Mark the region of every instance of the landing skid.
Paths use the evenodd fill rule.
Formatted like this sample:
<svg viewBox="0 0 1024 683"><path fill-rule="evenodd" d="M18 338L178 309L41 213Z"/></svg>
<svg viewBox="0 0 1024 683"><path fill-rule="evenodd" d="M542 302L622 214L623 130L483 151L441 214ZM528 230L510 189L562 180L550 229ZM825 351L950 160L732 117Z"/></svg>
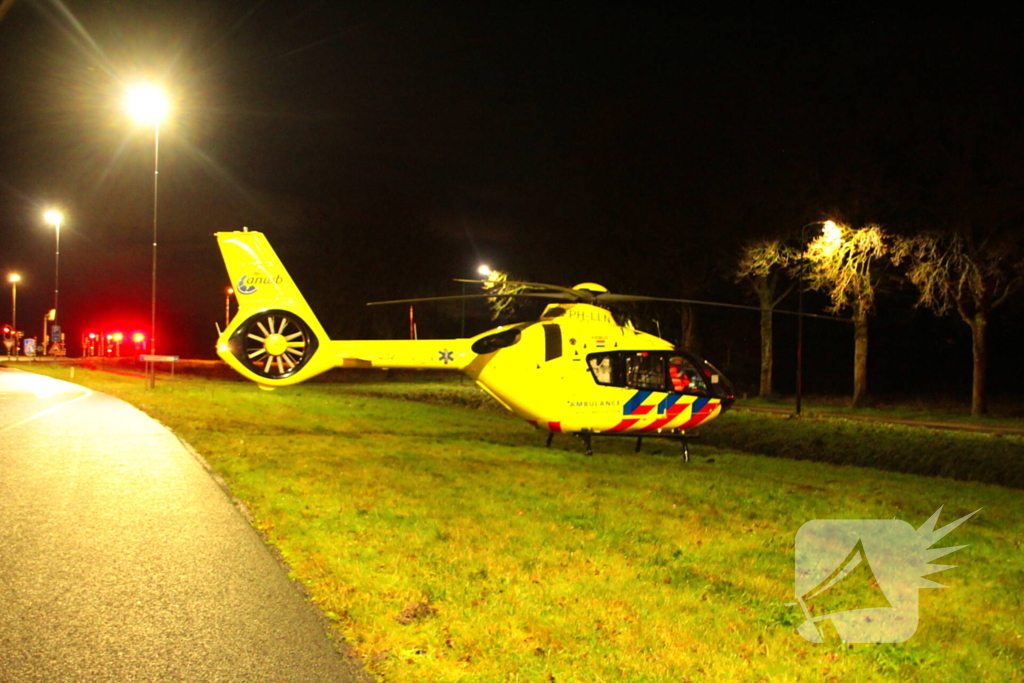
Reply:
<svg viewBox="0 0 1024 683"><path fill-rule="evenodd" d="M681 443L684 462L690 462L689 445L690 440L699 438L699 434L675 433L668 433L664 434L650 434L645 437L675 440ZM592 440L593 436L614 437L634 436L630 434L610 433L577 432L573 434L583 441L585 455L593 456ZM640 453L645 436L637 436L633 453ZM546 447L550 448L554 437L554 432L549 432L546 439Z"/></svg>

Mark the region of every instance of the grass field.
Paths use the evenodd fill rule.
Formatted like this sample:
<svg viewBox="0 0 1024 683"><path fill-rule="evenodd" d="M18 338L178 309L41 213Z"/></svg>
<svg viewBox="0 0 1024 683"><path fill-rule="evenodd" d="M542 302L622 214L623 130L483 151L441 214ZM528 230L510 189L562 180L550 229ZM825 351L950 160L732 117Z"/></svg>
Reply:
<svg viewBox="0 0 1024 683"><path fill-rule="evenodd" d="M77 370L75 381L129 400L170 427L207 458L251 511L256 523L379 680L406 681L1024 681L1024 559L1020 551L1024 492L992 485L742 454L698 443L688 465L668 443L634 456L631 441L597 441L595 457L585 457L575 440L562 436L547 450L540 432L467 398L464 390L312 384L266 393L246 383L181 380L146 391L141 380ZM909 642L891 645L812 645L794 632L803 614L784 604L793 600L794 536L804 521L829 518L904 519L916 527L945 504L940 524L984 508L939 545L970 545L947 560L958 567L932 577L951 588L920 590L920 628ZM68 380L68 368L41 371Z"/></svg>
<svg viewBox="0 0 1024 683"><path fill-rule="evenodd" d="M1020 427L1024 418L1024 406L1019 397L997 397L990 399L988 415L971 416L969 398L957 400L948 396L906 397L875 397L867 406L856 409L849 408L849 397L810 396L803 399L803 411L813 414L848 413L886 418L899 418L940 421L953 421L976 425ZM742 404L756 407L781 408L790 411L795 409L795 399L791 397L753 398L741 400Z"/></svg>

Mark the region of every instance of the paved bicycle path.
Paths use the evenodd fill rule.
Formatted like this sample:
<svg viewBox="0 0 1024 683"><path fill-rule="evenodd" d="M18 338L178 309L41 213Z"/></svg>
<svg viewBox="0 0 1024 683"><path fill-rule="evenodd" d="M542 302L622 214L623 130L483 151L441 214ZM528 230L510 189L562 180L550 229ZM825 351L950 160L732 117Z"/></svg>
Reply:
<svg viewBox="0 0 1024 683"><path fill-rule="evenodd" d="M0 677L6 681L212 681L335 682L372 680L327 637L324 622L202 464L165 428L127 403L73 384L12 369L0 368Z"/></svg>

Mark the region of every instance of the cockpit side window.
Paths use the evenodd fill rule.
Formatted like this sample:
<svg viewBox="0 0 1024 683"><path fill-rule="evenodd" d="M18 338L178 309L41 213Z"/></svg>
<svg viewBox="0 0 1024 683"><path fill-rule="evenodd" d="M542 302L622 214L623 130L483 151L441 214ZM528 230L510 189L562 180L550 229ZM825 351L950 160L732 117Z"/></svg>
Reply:
<svg viewBox="0 0 1024 683"><path fill-rule="evenodd" d="M588 357L588 363L595 380L599 384L603 385L620 386L613 377L613 366L611 354L593 354Z"/></svg>
<svg viewBox="0 0 1024 683"><path fill-rule="evenodd" d="M680 356L669 357L669 378L670 390L675 393L684 393L702 395L708 395L708 388L704 376L692 362Z"/></svg>
<svg viewBox="0 0 1024 683"><path fill-rule="evenodd" d="M596 384L641 390L709 396L707 384L703 375L690 359L675 355L666 351L619 351L587 355L588 365Z"/></svg>

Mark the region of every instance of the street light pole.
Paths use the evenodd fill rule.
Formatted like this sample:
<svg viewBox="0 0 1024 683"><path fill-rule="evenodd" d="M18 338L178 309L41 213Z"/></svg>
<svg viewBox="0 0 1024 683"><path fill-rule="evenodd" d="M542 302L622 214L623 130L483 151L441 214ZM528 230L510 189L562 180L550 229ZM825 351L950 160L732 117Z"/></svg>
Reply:
<svg viewBox="0 0 1024 683"><path fill-rule="evenodd" d="M154 125L154 159L153 226L152 233L153 237L152 250L151 314L150 354L155 356L156 350L155 342L156 338L155 326L156 318L157 284L157 252L158 242L157 238L158 218L159 141L160 124L158 118ZM151 363L150 380L150 388L155 388L155 363Z"/></svg>
<svg viewBox="0 0 1024 683"><path fill-rule="evenodd" d="M13 273L9 275L8 280L12 286L12 329L14 340L14 355L16 359L18 355L18 335L16 313L16 300L17 284L20 280L20 276Z"/></svg>
<svg viewBox="0 0 1024 683"><path fill-rule="evenodd" d="M59 217L55 222L55 280L54 303L54 320L58 320L57 316L59 297L59 258L60 252L59 248L60 227L61 223Z"/></svg>
<svg viewBox="0 0 1024 683"><path fill-rule="evenodd" d="M154 159L152 253L151 284L151 310L150 355L156 355L156 312L157 290L158 208L159 150L160 126L169 111L169 104L166 96L160 88L151 84L132 86L127 92L126 105L130 113L139 123L152 123L154 130ZM151 360L149 370L149 388L155 388L155 364Z"/></svg>
<svg viewBox="0 0 1024 683"><path fill-rule="evenodd" d="M63 218L62 214L58 211L54 210L49 210L44 214L44 219L55 227L55 273L53 319L53 327L57 327L57 315L59 300L59 260L60 228ZM46 353L48 342L44 331L43 347L44 353ZM59 344L60 341L59 336L54 344ZM59 349L59 346L55 346L54 349Z"/></svg>
<svg viewBox="0 0 1024 683"><path fill-rule="evenodd" d="M796 390L795 413L798 417L801 413L802 403L802 362L803 340L803 281L801 272L801 280L798 284L798 328L796 362Z"/></svg>

